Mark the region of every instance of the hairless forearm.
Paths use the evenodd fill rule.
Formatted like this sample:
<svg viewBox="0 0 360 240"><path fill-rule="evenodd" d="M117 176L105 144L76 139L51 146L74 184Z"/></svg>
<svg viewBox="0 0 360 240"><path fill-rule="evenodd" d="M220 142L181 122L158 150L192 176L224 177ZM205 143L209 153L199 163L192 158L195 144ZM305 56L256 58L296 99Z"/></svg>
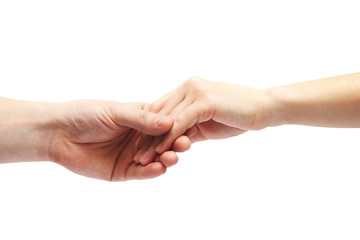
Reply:
<svg viewBox="0 0 360 240"><path fill-rule="evenodd" d="M360 127L360 73L344 75L316 80L285 86L273 88L268 90L271 101L271 117L269 125L274 126L286 124L294 124L329 127Z"/></svg>
<svg viewBox="0 0 360 240"><path fill-rule="evenodd" d="M21 101L8 99L4 98L0 98L0 163L30 161L37 161L48 160L48 148L52 133L51 114L54 110L52 104L46 103Z"/></svg>

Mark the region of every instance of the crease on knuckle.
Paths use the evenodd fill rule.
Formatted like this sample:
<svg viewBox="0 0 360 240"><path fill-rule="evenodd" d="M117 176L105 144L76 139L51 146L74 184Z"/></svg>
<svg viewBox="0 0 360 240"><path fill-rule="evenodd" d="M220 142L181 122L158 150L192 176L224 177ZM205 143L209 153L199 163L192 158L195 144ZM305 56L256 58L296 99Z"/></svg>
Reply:
<svg viewBox="0 0 360 240"><path fill-rule="evenodd" d="M149 111L155 113L159 112L161 108L160 104L156 103L154 103L150 105Z"/></svg>
<svg viewBox="0 0 360 240"><path fill-rule="evenodd" d="M143 131L146 125L147 127L148 125L148 124L151 120L149 116L149 115L144 112L141 112L139 116L139 118L142 124L139 127L141 132L142 131Z"/></svg>
<svg viewBox="0 0 360 240"><path fill-rule="evenodd" d="M177 116L174 119L174 124L173 126L174 132L182 132L178 134L184 134L186 130L187 129L184 129L185 126L184 125L185 119L186 121L186 116L183 114L181 114Z"/></svg>

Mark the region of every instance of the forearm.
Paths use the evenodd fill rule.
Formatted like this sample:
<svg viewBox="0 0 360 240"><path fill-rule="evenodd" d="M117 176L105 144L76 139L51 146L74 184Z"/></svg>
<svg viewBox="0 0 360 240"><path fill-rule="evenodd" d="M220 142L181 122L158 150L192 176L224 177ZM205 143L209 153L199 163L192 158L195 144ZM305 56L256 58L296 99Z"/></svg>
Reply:
<svg viewBox="0 0 360 240"><path fill-rule="evenodd" d="M269 97L270 95L271 115L269 125L274 126L286 124L294 124L329 127L360 127L360 73L351 74L311 81L286 86L278 87L267 90Z"/></svg>
<svg viewBox="0 0 360 240"><path fill-rule="evenodd" d="M0 163L31 161L44 161L49 160L49 144L51 141L56 123L53 117L56 111L56 107L52 104L48 103L22 101L0 98Z"/></svg>

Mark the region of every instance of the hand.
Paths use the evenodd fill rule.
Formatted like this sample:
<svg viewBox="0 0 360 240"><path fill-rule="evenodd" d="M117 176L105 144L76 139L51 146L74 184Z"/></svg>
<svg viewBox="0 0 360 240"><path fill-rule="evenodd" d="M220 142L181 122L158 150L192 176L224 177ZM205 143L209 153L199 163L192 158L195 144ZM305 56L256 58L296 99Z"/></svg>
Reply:
<svg viewBox="0 0 360 240"><path fill-rule="evenodd" d="M269 111L266 104L267 100L267 95L265 91L250 88L236 85L214 82L194 77L188 80L180 86L152 104L149 111L163 115L167 115L174 118L174 125L164 138L160 137L154 139L151 144L144 145L138 154L142 160L143 165L149 164L156 153L163 153L170 148L176 139L180 136L184 134L189 137L192 143L210 139L223 139L241 134L248 130L252 130L261 129L267 126Z"/></svg>
<svg viewBox="0 0 360 240"><path fill-rule="evenodd" d="M49 147L50 157L54 162L62 165L72 171L85 176L112 181L120 181L134 179L142 179L151 178L159 176L165 172L166 168L176 164L178 158L174 151L168 151L155 157L153 162L146 166L140 165L133 160L135 154L142 144L144 139L150 135L160 135L169 131L173 124L172 118L151 113L145 110L150 106L146 104L135 103L131 104L124 104L112 102L98 101L77 101L66 103L58 109L59 122ZM189 149L190 145L189 139L185 137L180 137L174 145L173 150L181 152Z"/></svg>

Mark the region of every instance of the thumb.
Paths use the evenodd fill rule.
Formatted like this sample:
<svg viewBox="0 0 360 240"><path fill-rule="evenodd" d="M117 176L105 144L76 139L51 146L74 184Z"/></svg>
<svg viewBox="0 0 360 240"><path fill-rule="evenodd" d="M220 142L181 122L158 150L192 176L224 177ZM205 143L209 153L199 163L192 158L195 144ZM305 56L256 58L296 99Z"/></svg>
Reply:
<svg viewBox="0 0 360 240"><path fill-rule="evenodd" d="M168 116L164 116L147 111L142 109L145 107L138 108L134 105L128 104L129 105L123 104L117 108L118 110L113 112L115 116L114 115L114 119L118 125L135 129L143 132L150 135L156 136L161 135L169 131L173 124L173 119Z"/></svg>

